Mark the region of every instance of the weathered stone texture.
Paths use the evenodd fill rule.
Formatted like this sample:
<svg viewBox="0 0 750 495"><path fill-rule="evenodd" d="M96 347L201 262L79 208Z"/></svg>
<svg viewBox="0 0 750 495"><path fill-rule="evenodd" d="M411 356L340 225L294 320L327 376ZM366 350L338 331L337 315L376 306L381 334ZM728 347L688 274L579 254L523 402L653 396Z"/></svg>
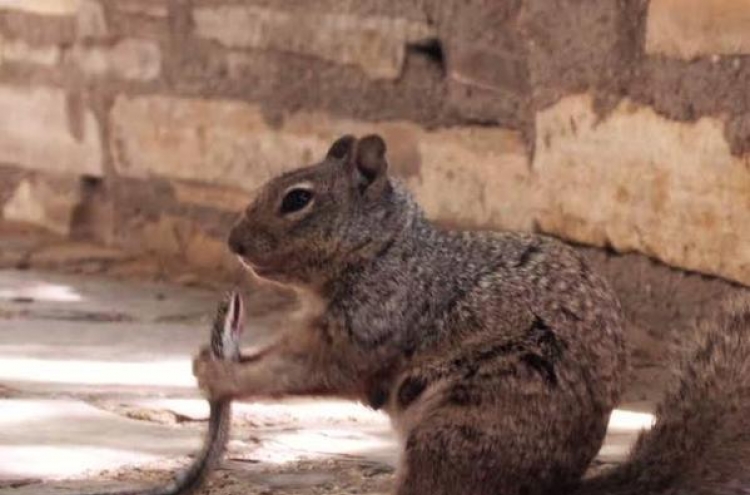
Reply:
<svg viewBox="0 0 750 495"><path fill-rule="evenodd" d="M140 225L137 231L122 241L125 245L135 250L145 250L171 262L180 262L196 268L207 270L219 270L227 273L236 268L236 260L226 248L225 239L210 236L193 220L167 214L161 216L158 220Z"/></svg>
<svg viewBox="0 0 750 495"><path fill-rule="evenodd" d="M649 5L646 33L646 53L664 55L688 60L698 57L716 55L735 55L750 54L750 0L652 0Z"/></svg>
<svg viewBox="0 0 750 495"><path fill-rule="evenodd" d="M117 0L111 3L111 7L122 13L157 18L166 18L168 15L168 9L166 5L155 4L154 0L127 1Z"/></svg>
<svg viewBox="0 0 750 495"><path fill-rule="evenodd" d="M0 63L20 63L37 65L41 66L52 67L60 62L62 54L62 50L57 45L48 45L38 46L32 45L23 40L19 40L0 38Z"/></svg>
<svg viewBox="0 0 750 495"><path fill-rule="evenodd" d="M108 31L103 7L97 0L0 0L0 10L43 16L47 18L55 17L61 20L68 21L75 32L74 36L80 39L98 39L106 36Z"/></svg>
<svg viewBox="0 0 750 495"><path fill-rule="evenodd" d="M272 50L234 50L228 53L215 48L197 56L191 56L180 68L180 77L175 82L183 92L200 95L199 88L205 84L218 89L217 94L222 96L237 97L261 104L268 115L279 117L285 113L301 111L321 111L359 120L377 121L382 120L406 120L429 127L457 124L461 121L447 116L445 110L446 93L444 72L434 60L419 52L409 51L402 75L397 80L372 79L357 67L326 62L314 57L304 57Z"/></svg>
<svg viewBox="0 0 750 495"><path fill-rule="evenodd" d="M0 161L28 168L60 172L67 172L97 176L102 175L102 151L98 124L92 112L80 103L76 111L70 111L75 104L70 101L63 90L46 87L23 87L0 85Z"/></svg>
<svg viewBox="0 0 750 495"><path fill-rule="evenodd" d="M80 0L78 7L75 13L76 15L77 34L80 39L96 39L106 37L108 33L108 29L105 15L103 5L95 0Z"/></svg>
<svg viewBox="0 0 750 495"><path fill-rule="evenodd" d="M530 230L533 226L537 200L524 141L517 132L494 128L469 127L425 133L420 140L419 149L423 165L419 178L411 178L407 181L431 217L443 221L453 222L457 225L481 228L519 230Z"/></svg>
<svg viewBox="0 0 750 495"><path fill-rule="evenodd" d="M650 108L624 101L608 116L601 120L593 110L590 95L569 96L538 115L536 152L533 167L544 199L539 217L541 230L582 242L602 246L610 245L619 251L639 251L674 265L727 277L745 283L750 283L750 165L748 157L733 157L724 137L721 121L705 117L693 123L674 122L658 115Z"/></svg>
<svg viewBox="0 0 750 495"><path fill-rule="evenodd" d="M534 206L530 186L528 160L524 145L518 133L501 129L469 128L429 132L411 123L399 122L373 124L336 118L320 113L302 112L288 117L281 127L269 126L257 106L235 101L208 101L165 97L119 98L113 110L112 132L113 146L117 149L115 166L119 174L127 177L144 178L154 174L169 178L235 186L251 191L276 174L322 158L333 139L345 133L365 134L379 131L390 145L389 156L394 172L408 181L431 216L445 220L489 227L530 228Z"/></svg>
<svg viewBox="0 0 750 495"><path fill-rule="evenodd" d="M465 118L485 122L498 122L502 124L517 124L525 118L528 85L527 48L518 29L518 18L521 2L496 2L484 0L456 1L439 2L438 15L440 40L445 56L449 108Z"/></svg>
<svg viewBox="0 0 750 495"><path fill-rule="evenodd" d="M38 14L49 15L66 15L75 14L81 6L82 0L0 0L0 9L9 9L16 10Z"/></svg>
<svg viewBox="0 0 750 495"><path fill-rule="evenodd" d="M188 25L180 25L175 16L177 12L181 13L183 19L187 19L189 14L188 2L183 2L170 13L169 0L101 0L106 9L106 15L107 29L110 39L137 38L161 40L168 40L172 35L181 39L175 45L176 50L169 55L183 55L188 56L195 55L195 50L185 44L183 36L192 30Z"/></svg>
<svg viewBox="0 0 750 495"><path fill-rule="evenodd" d="M177 181L172 183L176 201L188 205L195 205L236 213L242 211L249 203L249 196L247 192L233 187L222 187L214 185L181 182Z"/></svg>
<svg viewBox="0 0 750 495"><path fill-rule="evenodd" d="M456 60L449 73L448 103L450 108L466 119L483 122L517 125L524 120L527 109L527 66L524 58L502 53L489 49L475 48L468 49L460 48L452 55Z"/></svg>
<svg viewBox="0 0 750 495"><path fill-rule="evenodd" d="M228 47L271 49L292 52L319 58L342 64L355 65L374 78L396 78L400 74L405 58L406 44L435 36L428 24L403 19L378 16L359 16L341 13L322 13L309 10L293 12L248 5L222 6L197 8L193 15L197 34L201 37L218 41Z"/></svg>
<svg viewBox="0 0 750 495"><path fill-rule="evenodd" d="M74 15L41 15L23 10L0 8L0 30L4 38L22 40L34 46L63 45L71 45L77 41L77 23Z"/></svg>
<svg viewBox="0 0 750 495"><path fill-rule="evenodd" d="M2 207L2 219L23 222L45 228L50 231L62 235L70 235L75 211L82 201L80 182L74 177L43 177L30 177L21 181L18 185L12 196Z"/></svg>
<svg viewBox="0 0 750 495"><path fill-rule="evenodd" d="M118 98L112 111L112 145L115 152L115 166L118 173L126 177L145 178L152 174L175 179L192 180L252 190L262 182L283 170L299 165L304 157L312 158L311 147L318 140L300 139L290 133L281 133L269 127L257 106L234 101L212 101L153 96L132 98L124 97Z"/></svg>
<svg viewBox="0 0 750 495"><path fill-rule="evenodd" d="M0 163L20 172L0 185L0 200L11 217L31 219L61 233L64 229L45 219L45 183L29 182L37 170L98 177L94 201L85 201L90 232L104 232L100 225L115 225L98 238L120 243L156 242L182 261L199 263L199 252L218 254L226 229L260 184L281 172L320 159L333 139L344 133L380 133L388 140L391 170L409 185L432 218L461 227L540 230L581 242L643 252L672 264L750 283L750 232L743 222L750 207L750 91L750 34L750 0L512 0L458 0L407 2L364 0L213 1L209 0L0 0Z"/></svg>
<svg viewBox="0 0 750 495"><path fill-rule="evenodd" d="M628 67L636 42L625 5L636 5L637 2L617 2L610 0L528 0L523 2L519 18L519 32L524 39L528 50L528 63L530 90L536 108L542 108L568 93L581 91L591 88L612 86L616 88L627 83Z"/></svg>
<svg viewBox="0 0 750 495"><path fill-rule="evenodd" d="M78 45L74 47L70 54L71 60L85 73L92 76L111 76L125 79L146 81L158 78L161 71L161 52L158 44L152 41L133 39L128 39L119 42L110 47L94 46L84 46Z"/></svg>

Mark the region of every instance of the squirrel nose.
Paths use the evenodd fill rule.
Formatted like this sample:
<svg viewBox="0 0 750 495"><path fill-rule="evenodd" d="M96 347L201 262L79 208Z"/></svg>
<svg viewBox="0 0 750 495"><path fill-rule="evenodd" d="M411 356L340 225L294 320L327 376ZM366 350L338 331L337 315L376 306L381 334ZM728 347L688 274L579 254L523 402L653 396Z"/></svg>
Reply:
<svg viewBox="0 0 750 495"><path fill-rule="evenodd" d="M246 255L246 249L241 240L241 236L237 234L236 229L231 232L228 240L228 244L231 252L237 255L242 256Z"/></svg>

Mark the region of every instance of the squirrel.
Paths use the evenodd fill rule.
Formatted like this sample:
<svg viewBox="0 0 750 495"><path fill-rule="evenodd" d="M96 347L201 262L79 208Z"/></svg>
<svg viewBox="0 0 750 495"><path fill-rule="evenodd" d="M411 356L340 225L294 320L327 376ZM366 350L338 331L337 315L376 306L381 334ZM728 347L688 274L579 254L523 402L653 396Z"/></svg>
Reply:
<svg viewBox="0 0 750 495"><path fill-rule="evenodd" d="M358 139L348 134L335 141L321 162L283 174L266 182L229 233L228 246L246 268L260 278L292 287L316 302L307 319L280 332L276 342L237 363L195 357L192 368L199 385L210 398L272 398L309 395L351 398L389 415L403 449L396 475L396 495L464 495L750 493L750 477L743 472L750 458L750 300L732 307L715 321L703 342L685 360L681 377L659 407L655 428L641 437L626 464L591 479L583 476L603 443L610 414L619 401L628 367L623 311L612 289L572 248L550 237L526 233L446 231L432 224L402 183L388 175L385 140L374 134Z"/></svg>

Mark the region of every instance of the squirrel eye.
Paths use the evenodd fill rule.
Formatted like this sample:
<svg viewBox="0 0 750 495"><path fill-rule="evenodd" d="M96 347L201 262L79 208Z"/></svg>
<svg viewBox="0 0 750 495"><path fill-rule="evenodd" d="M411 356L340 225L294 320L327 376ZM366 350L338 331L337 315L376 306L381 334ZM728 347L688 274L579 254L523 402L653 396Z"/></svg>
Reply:
<svg viewBox="0 0 750 495"><path fill-rule="evenodd" d="M292 213L300 210L309 204L313 197L313 192L307 189L297 188L298 189L293 189L286 194L281 203L281 214L287 214Z"/></svg>

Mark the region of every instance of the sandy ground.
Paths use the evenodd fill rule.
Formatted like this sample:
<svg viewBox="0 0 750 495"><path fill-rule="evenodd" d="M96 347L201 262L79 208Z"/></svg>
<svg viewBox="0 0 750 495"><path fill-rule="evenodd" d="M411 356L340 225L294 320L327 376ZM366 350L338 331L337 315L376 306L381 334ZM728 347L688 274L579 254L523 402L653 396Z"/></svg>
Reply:
<svg viewBox="0 0 750 495"><path fill-rule="evenodd" d="M186 463L199 446L206 423L207 405L197 392L190 371L190 356L207 340L209 321L218 294L214 288L198 287L191 278L157 282L155 273L145 261L80 243L60 249L43 247L24 232L0 237L0 494L86 493L150 485L164 480ZM399 450L385 417L360 405L337 401L299 400L274 403L235 403L232 438L223 467L214 474L202 492L223 495L246 494L388 494ZM661 284L679 300L680 293L671 289L699 283L669 271L657 278L641 261L608 260L595 253L589 253L620 290L632 283L637 288L623 297L634 331L648 344L635 353L635 375L624 404L613 418L608 438L593 469L601 469L622 460L639 429L648 424L650 416L631 412L651 410L664 382L663 341L655 334L662 320L674 323L678 318L667 313L672 307L655 293ZM250 321L246 344L256 344L270 336L290 307L275 294L257 294L250 298ZM734 289L720 282L704 281L690 289L707 303ZM647 295L632 277L650 279ZM28 252L47 253L34 261ZM615 278L616 273L631 273L630 278ZM655 298L660 306L647 305Z"/></svg>

